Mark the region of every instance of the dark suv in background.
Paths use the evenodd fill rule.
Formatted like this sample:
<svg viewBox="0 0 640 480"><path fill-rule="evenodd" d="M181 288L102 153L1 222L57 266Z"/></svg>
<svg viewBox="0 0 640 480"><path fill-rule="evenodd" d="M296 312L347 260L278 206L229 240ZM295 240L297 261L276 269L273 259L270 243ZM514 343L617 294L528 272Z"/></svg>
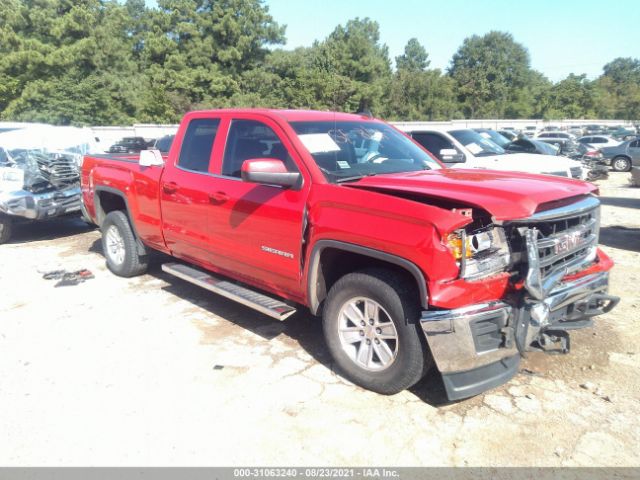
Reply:
<svg viewBox="0 0 640 480"><path fill-rule="evenodd" d="M148 148L148 143L144 138L140 137L125 137L111 146L108 151L110 153L119 153L130 154L137 153Z"/></svg>

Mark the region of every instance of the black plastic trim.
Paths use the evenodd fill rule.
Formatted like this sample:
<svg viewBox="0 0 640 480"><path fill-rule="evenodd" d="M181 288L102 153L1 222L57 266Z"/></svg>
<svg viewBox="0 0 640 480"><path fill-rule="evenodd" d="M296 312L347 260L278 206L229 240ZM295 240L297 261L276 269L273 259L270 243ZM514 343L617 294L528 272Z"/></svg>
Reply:
<svg viewBox="0 0 640 480"><path fill-rule="evenodd" d="M309 308L315 316L318 312L320 307L321 299L318 299L316 288L319 266L319 261L323 250L327 248L332 248L359 254L387 262L401 267L408 271L416 280L419 290L421 306L426 309L428 306L428 297L425 278L420 269L413 263L403 258L391 254L361 246L344 242L332 240L318 240L314 246L310 258L310 269L308 277L308 288Z"/></svg>
<svg viewBox="0 0 640 480"><path fill-rule="evenodd" d="M459 400L477 395L485 391L503 384L515 376L518 371L521 355L515 355L472 370L452 373L442 374L445 389L449 400Z"/></svg>

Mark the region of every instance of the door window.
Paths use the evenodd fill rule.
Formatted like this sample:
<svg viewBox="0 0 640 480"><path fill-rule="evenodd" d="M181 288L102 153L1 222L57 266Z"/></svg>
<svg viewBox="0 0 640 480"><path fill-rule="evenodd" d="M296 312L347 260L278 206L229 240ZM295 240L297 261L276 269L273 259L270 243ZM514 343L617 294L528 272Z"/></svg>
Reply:
<svg viewBox="0 0 640 480"><path fill-rule="evenodd" d="M178 166L183 169L196 172L206 172L208 171L211 154L216 134L220 123L220 119L194 119L189 122L182 145L180 155L178 161Z"/></svg>
<svg viewBox="0 0 640 480"><path fill-rule="evenodd" d="M226 144L221 175L240 178L243 162L249 159L266 158L277 159L283 161L289 172L297 172L298 170L285 147L273 129L261 122L253 120L232 120Z"/></svg>
<svg viewBox="0 0 640 480"><path fill-rule="evenodd" d="M431 133L413 133L412 137L421 145L440 160L442 160L440 153L441 150L446 149L455 149L455 148L451 141L437 134Z"/></svg>

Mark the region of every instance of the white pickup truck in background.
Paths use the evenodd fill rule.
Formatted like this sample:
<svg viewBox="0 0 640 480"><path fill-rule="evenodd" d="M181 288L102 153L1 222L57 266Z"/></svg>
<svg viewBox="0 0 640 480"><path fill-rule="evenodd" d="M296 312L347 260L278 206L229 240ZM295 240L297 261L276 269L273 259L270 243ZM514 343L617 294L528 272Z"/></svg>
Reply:
<svg viewBox="0 0 640 480"><path fill-rule="evenodd" d="M583 168L581 162L560 156L546 155L527 153L511 153L506 151L487 136L470 129L463 129L452 127L430 126L426 127L409 123L397 123L396 127L408 134L444 163L453 168L474 168L525 172L530 173L547 174L572 178L585 179L586 173Z"/></svg>

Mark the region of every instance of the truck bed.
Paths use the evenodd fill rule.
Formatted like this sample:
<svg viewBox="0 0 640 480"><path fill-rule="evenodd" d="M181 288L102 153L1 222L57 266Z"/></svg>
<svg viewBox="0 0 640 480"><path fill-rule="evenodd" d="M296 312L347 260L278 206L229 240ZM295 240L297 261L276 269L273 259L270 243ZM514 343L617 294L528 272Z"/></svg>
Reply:
<svg viewBox="0 0 640 480"><path fill-rule="evenodd" d="M105 154L85 156L82 171L82 190L83 200L87 215L97 224L100 224L100 205L95 196L100 195L106 202L109 198L109 193L122 195L125 199L131 220L136 229L138 237L146 244L162 251L166 251L161 228L160 195L160 181L163 171L163 167L148 167L140 166L138 162L138 156Z"/></svg>

